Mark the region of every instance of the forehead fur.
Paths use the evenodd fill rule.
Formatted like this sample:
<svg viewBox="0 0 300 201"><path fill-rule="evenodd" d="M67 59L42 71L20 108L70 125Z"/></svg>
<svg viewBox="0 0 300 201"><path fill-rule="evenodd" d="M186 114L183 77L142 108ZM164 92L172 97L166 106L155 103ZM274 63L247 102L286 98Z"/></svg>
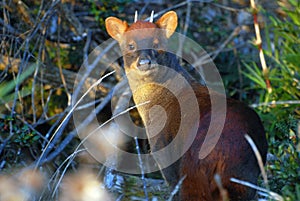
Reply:
<svg viewBox="0 0 300 201"><path fill-rule="evenodd" d="M131 31L136 29L140 29L153 28L158 28L156 24L150 22L142 21L138 21L134 23L130 26L129 27L127 30L127 31Z"/></svg>
<svg viewBox="0 0 300 201"><path fill-rule="evenodd" d="M158 27L156 24L149 22L142 21L138 21L134 23L126 30L125 34L128 40L129 39L140 40L149 39L153 38L153 37L158 35L159 31Z"/></svg>

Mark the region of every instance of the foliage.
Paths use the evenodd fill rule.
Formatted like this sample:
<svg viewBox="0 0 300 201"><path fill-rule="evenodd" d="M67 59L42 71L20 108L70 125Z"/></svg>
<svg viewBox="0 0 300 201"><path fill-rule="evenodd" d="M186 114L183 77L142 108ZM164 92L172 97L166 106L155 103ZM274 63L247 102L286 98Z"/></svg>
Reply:
<svg viewBox="0 0 300 201"><path fill-rule="evenodd" d="M122 13L124 10L126 5L127 5L133 0L116 0L118 1L103 0L99 1L89 0L89 1L91 4L91 11L94 16L95 16L96 21L98 21L101 27L104 27L104 20L108 17L114 15L116 15L116 13Z"/></svg>
<svg viewBox="0 0 300 201"><path fill-rule="evenodd" d="M271 146L269 151L276 156L276 159L270 162L268 169L270 173L270 183L272 188L285 194L285 192L294 192L297 186L294 184L299 184L300 180L299 176L300 172L299 164L300 162L300 153L296 146L299 142L299 139L296 134L296 130L298 121L296 120L294 116L290 115L286 118L288 119L283 119L276 122L274 130L275 136L270 136L269 142Z"/></svg>
<svg viewBox="0 0 300 201"><path fill-rule="evenodd" d="M4 103L6 103L12 101L14 96L15 92L12 92L14 88L18 85L22 84L25 80L27 78L31 75L36 67L36 65L32 65L30 66L24 70L24 72L19 74L19 76L14 80L13 80L6 82L0 83L0 105ZM28 89L22 91L26 94L27 94Z"/></svg>
<svg viewBox="0 0 300 201"><path fill-rule="evenodd" d="M268 92L266 86L264 77L261 70L255 62L244 62L245 69L244 75L252 81L251 89L255 89L259 95L260 106L257 108L260 113L268 135L269 143L269 151L276 158L270 161L268 167L271 189L277 192L281 192L285 196L287 200L299 200L300 166L300 151L297 147L299 140L299 130L298 126L300 123L299 119L300 115L300 59L300 5L298 0L290 0L289 3L292 6L282 8L285 12L287 16L282 19L271 15L268 20L270 24L266 23L265 32L266 33L264 43L268 44L263 53L267 56L267 61L269 69L268 76L271 82L272 88L272 92Z"/></svg>
<svg viewBox="0 0 300 201"><path fill-rule="evenodd" d="M19 154L15 153L15 150L22 149L25 147L29 148L35 144L40 138L35 131L31 130L28 126L20 121L14 116L6 115L2 114L0 120L0 134L2 145L5 144L5 149L1 148L0 153L2 152L0 159L0 161L7 161L11 163L18 161ZM0 106L3 104L8 104L14 102L16 94L13 90L16 86L16 85L20 85L24 83L27 78L31 75L36 67L36 65L32 65L25 69L23 73L14 80L6 82L0 84ZM24 89L18 93L20 96L24 96L30 94L30 91L28 87L24 87Z"/></svg>
<svg viewBox="0 0 300 201"><path fill-rule="evenodd" d="M1 139L6 142L4 151L3 149L1 154L0 161L4 161L7 162L7 166L18 166L18 163L22 163L23 160L27 160L29 156L25 157L26 153L25 149L31 150L35 147L41 136L39 135L27 125L23 123L15 117L8 116L4 116L4 117L0 119L0 127Z"/></svg>

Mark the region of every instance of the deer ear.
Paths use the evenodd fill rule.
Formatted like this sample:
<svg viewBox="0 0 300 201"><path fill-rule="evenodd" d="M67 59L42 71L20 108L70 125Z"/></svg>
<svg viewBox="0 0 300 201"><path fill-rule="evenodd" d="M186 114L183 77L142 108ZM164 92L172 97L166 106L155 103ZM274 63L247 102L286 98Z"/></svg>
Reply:
<svg viewBox="0 0 300 201"><path fill-rule="evenodd" d="M166 29L166 37L168 38L173 34L176 29L177 25L177 16L176 12L172 11L168 11L170 12L165 13L156 23L158 27L162 29Z"/></svg>
<svg viewBox="0 0 300 201"><path fill-rule="evenodd" d="M121 37L128 27L128 25L125 21L121 21L121 20L115 17L108 17L105 21L106 28L109 35L116 40L119 41L121 40Z"/></svg>

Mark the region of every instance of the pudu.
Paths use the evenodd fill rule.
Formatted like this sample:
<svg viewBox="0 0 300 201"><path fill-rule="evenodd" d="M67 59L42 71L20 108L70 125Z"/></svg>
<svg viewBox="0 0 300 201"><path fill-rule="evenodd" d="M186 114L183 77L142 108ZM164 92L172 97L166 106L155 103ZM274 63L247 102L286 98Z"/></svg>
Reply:
<svg viewBox="0 0 300 201"><path fill-rule="evenodd" d="M216 92L210 93L208 88L196 82L183 68L174 54L167 51L168 41L177 28L177 14L173 11L169 11L155 22L137 21L130 25L126 22L114 17L107 18L105 22L108 34L119 43L123 56L125 72L132 92L135 104L149 103L138 106L138 111L145 125L152 153L162 150L161 154L154 154L155 159L162 168L162 172L169 185L173 188L181 178L185 177L176 200L191 201L209 201L222 200L218 187L214 179L215 173L220 175L223 187L227 190L230 200L251 200L255 195L255 191L247 187L230 182L230 178L236 178L256 184L260 171L257 161L253 151L243 135L248 134L256 144L265 163L268 146L263 126L257 114L251 109L241 102L228 98L225 102L226 112L222 113L221 105L215 107L220 107L219 114L212 119L212 98L221 99L226 97ZM223 126L217 141L208 155L204 158L199 157L199 152L206 138L214 138L214 127L209 132L210 124L216 125L216 132L219 125ZM177 155L182 156L177 161L173 161L167 168L165 162ZM224 124L218 116L226 115ZM170 145L172 149L164 149Z"/></svg>

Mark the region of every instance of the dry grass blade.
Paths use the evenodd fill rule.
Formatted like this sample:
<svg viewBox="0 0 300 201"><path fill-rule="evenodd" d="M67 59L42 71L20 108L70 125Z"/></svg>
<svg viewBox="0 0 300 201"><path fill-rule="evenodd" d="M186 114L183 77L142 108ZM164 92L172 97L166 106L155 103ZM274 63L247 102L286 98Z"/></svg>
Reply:
<svg viewBox="0 0 300 201"><path fill-rule="evenodd" d="M146 185L146 183L144 169L143 162L141 158L141 154L139 145L138 140L137 136L136 138L135 136L134 139L136 145L136 149L138 156L139 164L141 172L141 175L143 183L143 187L145 195L145 197L148 201L147 183Z"/></svg>
<svg viewBox="0 0 300 201"><path fill-rule="evenodd" d="M72 161L80 151L79 149L81 148L85 141L87 141L90 136L91 136L100 129L106 125L114 119L119 116L130 111L131 110L145 104L148 104L149 102L149 101L138 105L133 106L115 115L109 119L105 122L103 123L96 129L88 133L86 137L85 135L85 138L81 139L81 141L77 146L72 155L67 158L64 163L67 161L68 161L67 165L66 165L64 170L62 171L65 173L70 165ZM64 176L64 174L61 176L52 195L54 196Z"/></svg>
<svg viewBox="0 0 300 201"><path fill-rule="evenodd" d="M187 176L183 176L179 181L172 192L171 193L171 194L168 200L166 201L172 201L173 198L180 189L180 185L181 186L183 182L186 177Z"/></svg>
<svg viewBox="0 0 300 201"><path fill-rule="evenodd" d="M279 201L283 201L284 200L283 197L276 193L266 189L260 187L253 184L249 182L240 180L235 178L231 178L230 181L252 188L262 192L268 193L267 194L271 200L272 199Z"/></svg>
<svg viewBox="0 0 300 201"><path fill-rule="evenodd" d="M43 151L40 156L38 161L37 161L35 169L36 168L37 168L40 163L42 158L43 158L45 152L50 145L51 142L54 138L56 134L65 122L70 116L73 112L77 106L86 95L96 86L102 82L102 80L114 73L116 71L111 71L113 72L108 73L102 77L89 88L75 104L68 113L64 119L58 127L50 139L48 143Z"/></svg>
<svg viewBox="0 0 300 201"><path fill-rule="evenodd" d="M269 93L273 92L272 91L272 89L269 78L268 77L268 70L262 47L262 40L260 32L260 30L258 22L258 15L257 17L258 10L256 6L255 0L250 0L251 7L253 11L253 16L254 26L255 30L256 38L255 44L257 45L259 51L259 55L262 68L268 92Z"/></svg>
<svg viewBox="0 0 300 201"><path fill-rule="evenodd" d="M266 173L264 168L264 164L260 153L251 137L247 134L246 133L245 137L248 142L250 145L255 154L256 158L257 158L258 162L261 172L265 186L269 189L268 184L267 174Z"/></svg>
<svg viewBox="0 0 300 201"><path fill-rule="evenodd" d="M267 187L267 189L257 186L249 182L240 180L235 178L233 178L229 179L233 182L249 187L265 193L269 196L270 199L274 199L279 201L283 201L283 199L280 195L269 190L268 184L267 175L265 171L264 166L261 155L260 155L259 151L256 146L254 142L248 134L246 134L245 137L254 152L256 157L258 161L259 166L261 171L265 186Z"/></svg>

